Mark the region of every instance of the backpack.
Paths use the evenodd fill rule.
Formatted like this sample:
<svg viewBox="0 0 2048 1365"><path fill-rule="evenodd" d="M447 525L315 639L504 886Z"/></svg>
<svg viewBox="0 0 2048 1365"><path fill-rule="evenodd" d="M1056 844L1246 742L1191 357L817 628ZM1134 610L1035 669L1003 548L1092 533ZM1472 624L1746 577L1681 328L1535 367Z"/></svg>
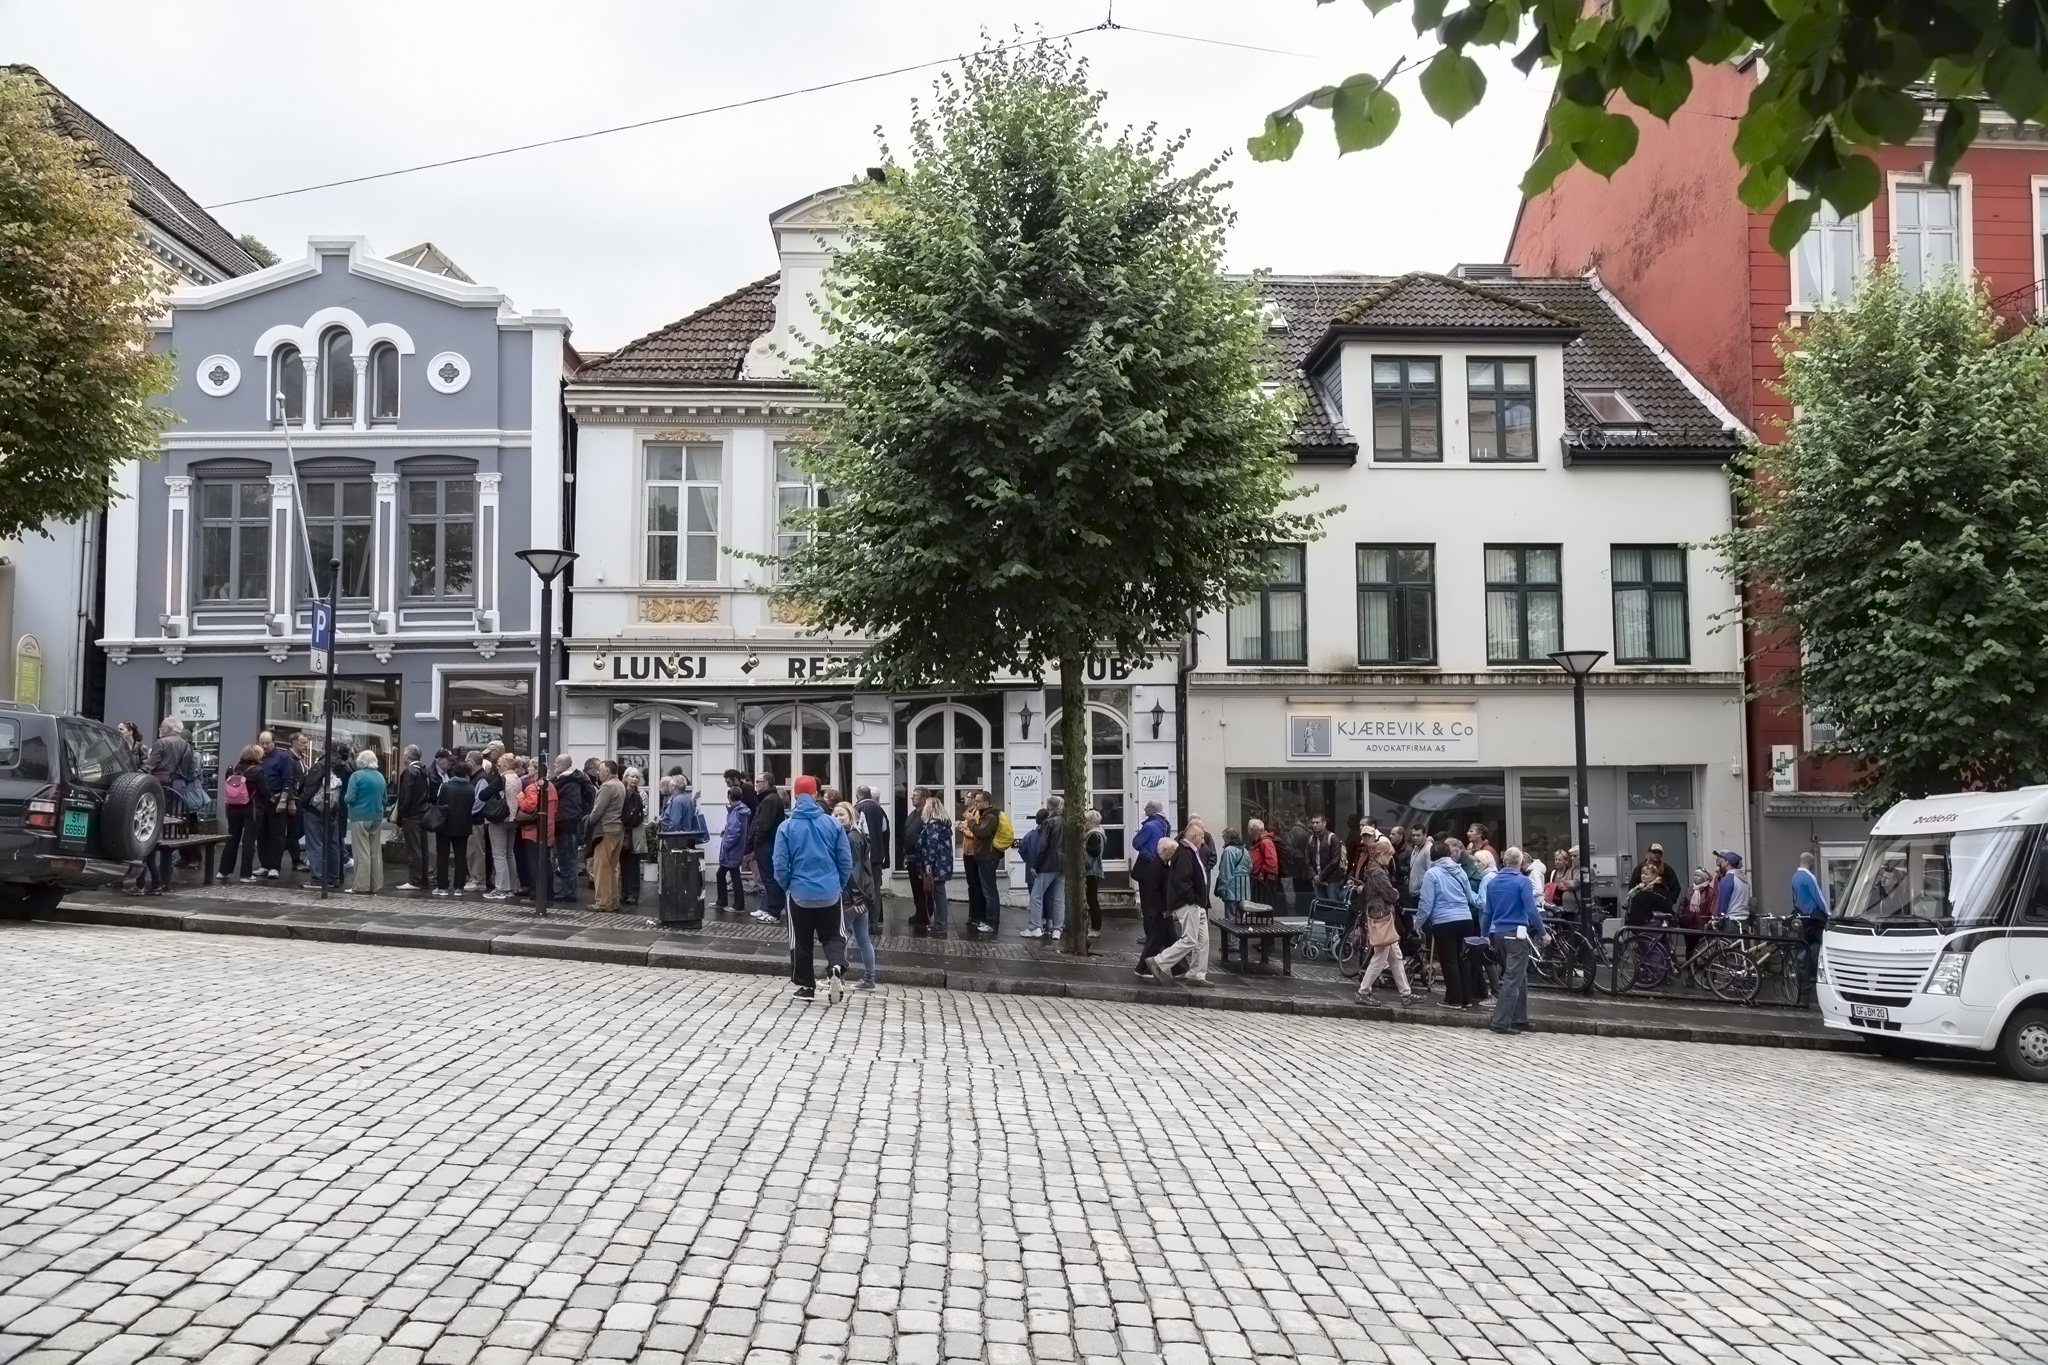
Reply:
<svg viewBox="0 0 2048 1365"><path fill-rule="evenodd" d="M992 842L995 849L999 851L1007 851L1015 841L1014 829L1006 811L998 811L997 825Z"/></svg>
<svg viewBox="0 0 2048 1365"><path fill-rule="evenodd" d="M222 799L225 805L232 807L248 807L250 798L245 777L239 772L234 772L225 778L222 784Z"/></svg>
<svg viewBox="0 0 2048 1365"><path fill-rule="evenodd" d="M324 813L333 810L339 802L342 790L342 783L339 777L334 774L330 766L322 783L308 799L306 804L313 810Z"/></svg>

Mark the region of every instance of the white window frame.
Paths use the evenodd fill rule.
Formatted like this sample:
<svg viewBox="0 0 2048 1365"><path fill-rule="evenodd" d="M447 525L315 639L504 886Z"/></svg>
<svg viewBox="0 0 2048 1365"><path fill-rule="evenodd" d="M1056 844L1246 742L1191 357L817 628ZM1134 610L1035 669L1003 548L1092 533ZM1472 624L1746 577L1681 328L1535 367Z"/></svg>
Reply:
<svg viewBox="0 0 2048 1365"><path fill-rule="evenodd" d="M1850 218L1838 221L1853 224L1856 235L1856 265L1858 286L1875 258L1874 221L1874 206L1867 206ZM1803 318L1816 311L1822 305L1805 303L1800 297L1798 270L1798 245L1786 260L1788 287L1787 314L1795 318ZM1819 232L1820 226L1817 222L1808 228L1808 234ZM1807 234L1802 234L1801 243L1805 241Z"/></svg>
<svg viewBox="0 0 2048 1365"><path fill-rule="evenodd" d="M2037 174L2030 178L2030 192L2032 220L2033 225L2031 254L2034 268L2034 281L2038 282L2048 278L2048 253L2044 253L2043 234L2048 231L2048 216L2044 216L2042 202L2044 194L2048 194L2048 175Z"/></svg>
<svg viewBox="0 0 2048 1365"><path fill-rule="evenodd" d="M715 586L725 582L726 565L724 527L730 500L726 491L727 473L733 461L730 443L722 440L644 440L639 445L638 478L639 517L634 581L649 585L674 586ZM651 503L650 490L656 486L677 488L677 576L671 580L649 576L647 551L650 538L656 533L648 526ZM712 532L716 555L713 576L701 579L689 577L689 509L691 489L711 489L716 495ZM682 452L681 478L675 481L650 479L646 474L648 450L656 445L677 448ZM693 448L718 450L719 476L716 480L689 479L689 449Z"/></svg>
<svg viewBox="0 0 2048 1365"><path fill-rule="evenodd" d="M1972 176L1959 171L1951 173L1949 188L1956 202L1957 262L1966 280L1974 280L1974 209ZM1898 242L1898 192L1902 187L1931 188L1932 162L1924 163L1919 173L1888 172L1887 177L1888 257L1896 261Z"/></svg>
<svg viewBox="0 0 2048 1365"><path fill-rule="evenodd" d="M786 439L769 441L769 472L771 483L769 507L771 543L777 556L785 553L784 540L786 536L810 539L811 532L785 531L783 519L782 493L784 489L804 488L806 492L805 508L815 510L819 505L819 491L829 487L808 473L801 481L784 479L780 473L781 453L784 449L794 449L799 443Z"/></svg>

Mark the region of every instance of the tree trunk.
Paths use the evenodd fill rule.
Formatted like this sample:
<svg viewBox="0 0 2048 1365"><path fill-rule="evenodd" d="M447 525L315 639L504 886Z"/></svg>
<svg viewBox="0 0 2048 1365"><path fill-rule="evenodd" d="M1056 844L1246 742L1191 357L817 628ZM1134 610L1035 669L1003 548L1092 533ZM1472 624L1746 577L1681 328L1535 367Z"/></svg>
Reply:
<svg viewBox="0 0 2048 1365"><path fill-rule="evenodd" d="M1061 681L1064 845L1062 853L1063 891L1066 919L1062 951L1085 956L1088 950L1088 922L1085 900L1083 817L1090 807L1089 785L1090 769L1085 658L1079 655L1063 655L1060 660Z"/></svg>

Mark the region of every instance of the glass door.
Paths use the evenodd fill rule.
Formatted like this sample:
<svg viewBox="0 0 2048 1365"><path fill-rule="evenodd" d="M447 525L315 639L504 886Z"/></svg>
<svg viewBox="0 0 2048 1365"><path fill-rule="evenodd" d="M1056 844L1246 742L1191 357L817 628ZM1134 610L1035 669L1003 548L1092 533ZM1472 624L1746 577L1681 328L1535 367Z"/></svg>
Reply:
<svg viewBox="0 0 2048 1365"><path fill-rule="evenodd" d="M679 774L694 782L694 733L690 722L680 710L656 706L628 712L619 722L615 731L613 753L623 767L635 767L641 771L645 788L658 793L660 778Z"/></svg>

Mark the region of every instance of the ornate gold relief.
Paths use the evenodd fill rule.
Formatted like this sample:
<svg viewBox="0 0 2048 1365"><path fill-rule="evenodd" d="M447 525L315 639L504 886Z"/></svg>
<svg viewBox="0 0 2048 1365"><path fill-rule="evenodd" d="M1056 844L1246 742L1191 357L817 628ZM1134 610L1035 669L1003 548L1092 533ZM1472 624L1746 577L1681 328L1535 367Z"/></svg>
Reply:
<svg viewBox="0 0 2048 1365"><path fill-rule="evenodd" d="M769 615L771 623L781 625L809 625L816 621L816 610L806 603L776 598L770 602Z"/></svg>
<svg viewBox="0 0 2048 1365"><path fill-rule="evenodd" d="M715 624L719 617L718 600L713 597L644 597L639 598L641 622L671 624Z"/></svg>

